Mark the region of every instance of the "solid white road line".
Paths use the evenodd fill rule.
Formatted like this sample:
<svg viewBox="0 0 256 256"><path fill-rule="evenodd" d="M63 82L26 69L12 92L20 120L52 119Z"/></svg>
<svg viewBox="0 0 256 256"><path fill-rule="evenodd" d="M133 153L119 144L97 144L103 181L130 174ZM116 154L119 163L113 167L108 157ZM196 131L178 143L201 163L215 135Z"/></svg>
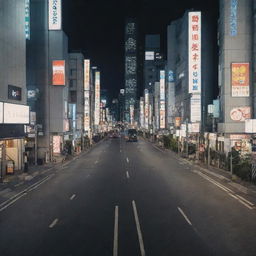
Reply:
<svg viewBox="0 0 256 256"><path fill-rule="evenodd" d="M49 226L49 228L53 228L57 223L58 221L57 217Z"/></svg>
<svg viewBox="0 0 256 256"><path fill-rule="evenodd" d="M192 226L192 224L186 215L180 207L178 207L179 212L180 212L187 222L188 224Z"/></svg>
<svg viewBox="0 0 256 256"><path fill-rule="evenodd" d="M130 178L128 170L126 173L127 179L129 179Z"/></svg>
<svg viewBox="0 0 256 256"><path fill-rule="evenodd" d="M54 175L50 175L48 176L44 179L42 180L44 181L42 181L35 186L31 186L33 187L28 190L26 191L30 192L34 190L44 183L52 177Z"/></svg>
<svg viewBox="0 0 256 256"><path fill-rule="evenodd" d="M134 214L136 225L138 235L139 243L140 246L141 256L145 256L145 252L143 240L142 234L140 226L139 219L136 206L135 202L133 199L132 203Z"/></svg>
<svg viewBox="0 0 256 256"><path fill-rule="evenodd" d="M4 206L5 207L0 208L0 212L4 210L8 207L14 203L18 200L28 194L26 193L23 194L17 197L12 201Z"/></svg>
<svg viewBox="0 0 256 256"><path fill-rule="evenodd" d="M129 160L127 156L126 160L128 164L129 162Z"/></svg>
<svg viewBox="0 0 256 256"><path fill-rule="evenodd" d="M118 254L118 220L119 214L118 210L119 210L118 206L115 206L115 215L114 230L114 235L113 250L113 256L117 256Z"/></svg>
<svg viewBox="0 0 256 256"><path fill-rule="evenodd" d="M73 200L76 196L76 194L73 194L70 198L70 200Z"/></svg>
<svg viewBox="0 0 256 256"><path fill-rule="evenodd" d="M253 209L254 205L254 204L244 198L240 196L235 194L235 192L223 185L216 181L204 174L200 172L194 170L193 172L197 173L199 175L210 182L218 187L228 193L228 195L237 200L245 206L251 210Z"/></svg>

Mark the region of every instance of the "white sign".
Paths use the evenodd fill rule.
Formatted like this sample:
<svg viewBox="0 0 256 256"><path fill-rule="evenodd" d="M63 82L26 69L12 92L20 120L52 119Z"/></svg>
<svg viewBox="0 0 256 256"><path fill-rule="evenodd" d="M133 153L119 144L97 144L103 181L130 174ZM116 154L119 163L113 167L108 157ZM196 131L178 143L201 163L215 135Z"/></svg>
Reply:
<svg viewBox="0 0 256 256"><path fill-rule="evenodd" d="M189 40L188 44L189 50L188 48L189 58L189 93L200 93L201 91L201 12L189 12L188 16L189 20Z"/></svg>
<svg viewBox="0 0 256 256"><path fill-rule="evenodd" d="M4 123L7 124L29 124L29 119L30 115L29 110L29 106L22 105L16 104L4 103Z"/></svg>
<svg viewBox="0 0 256 256"><path fill-rule="evenodd" d="M245 121L245 133L256 133L256 119L248 119L246 120Z"/></svg>
<svg viewBox="0 0 256 256"><path fill-rule="evenodd" d="M90 88L90 61L89 59L85 59L84 62L84 90L89 90Z"/></svg>
<svg viewBox="0 0 256 256"><path fill-rule="evenodd" d="M162 70L160 72L160 129L165 129L165 72L166 71Z"/></svg>
<svg viewBox="0 0 256 256"><path fill-rule="evenodd" d="M4 103L0 102L0 124L3 123L3 104Z"/></svg>
<svg viewBox="0 0 256 256"><path fill-rule="evenodd" d="M61 0L48 0L48 7L49 15L48 13L49 23L49 30L61 30L62 26L62 13L61 4L62 6Z"/></svg>
<svg viewBox="0 0 256 256"><path fill-rule="evenodd" d="M196 122L200 122L201 120L201 96L199 95L192 95L191 100L191 121L192 123Z"/></svg>
<svg viewBox="0 0 256 256"><path fill-rule="evenodd" d="M145 60L154 60L155 56L155 55L154 51L146 51L145 54Z"/></svg>
<svg viewBox="0 0 256 256"><path fill-rule="evenodd" d="M95 125L99 125L100 121L100 72L97 71L95 74L95 108L94 112L95 111L94 115L95 119L94 122L95 120Z"/></svg>
<svg viewBox="0 0 256 256"><path fill-rule="evenodd" d="M140 103L140 125L143 129L144 125L144 102L143 98L141 98Z"/></svg>
<svg viewBox="0 0 256 256"><path fill-rule="evenodd" d="M145 117L145 119L144 126L145 124L145 129L148 129L149 127L149 93L147 89L145 89L145 115L144 113Z"/></svg>

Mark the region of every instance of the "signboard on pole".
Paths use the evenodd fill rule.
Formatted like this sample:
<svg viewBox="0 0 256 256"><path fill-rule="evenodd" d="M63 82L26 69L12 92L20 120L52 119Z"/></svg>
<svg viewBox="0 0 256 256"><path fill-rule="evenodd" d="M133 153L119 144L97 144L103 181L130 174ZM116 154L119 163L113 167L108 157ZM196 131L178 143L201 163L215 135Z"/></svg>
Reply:
<svg viewBox="0 0 256 256"><path fill-rule="evenodd" d="M95 120L95 125L99 125L100 121L100 73L98 70L95 74L95 108L94 112L95 111L94 115L95 119L94 122Z"/></svg>
<svg viewBox="0 0 256 256"><path fill-rule="evenodd" d="M162 70L160 72L160 129L165 129L165 72L166 71Z"/></svg>

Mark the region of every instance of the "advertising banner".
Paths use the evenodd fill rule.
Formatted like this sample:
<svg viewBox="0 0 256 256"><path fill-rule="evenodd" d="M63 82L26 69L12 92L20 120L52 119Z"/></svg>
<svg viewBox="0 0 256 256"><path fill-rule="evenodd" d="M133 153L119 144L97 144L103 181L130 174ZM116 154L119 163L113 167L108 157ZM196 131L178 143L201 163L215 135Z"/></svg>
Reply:
<svg viewBox="0 0 256 256"><path fill-rule="evenodd" d="M30 40L30 0L25 0L25 38L28 40Z"/></svg>
<svg viewBox="0 0 256 256"><path fill-rule="evenodd" d="M165 129L165 72L166 71L162 70L160 72L160 129Z"/></svg>
<svg viewBox="0 0 256 256"><path fill-rule="evenodd" d="M200 122L201 120L201 96L199 95L192 95L191 100L191 120L192 124L194 122Z"/></svg>
<svg viewBox="0 0 256 256"><path fill-rule="evenodd" d="M53 153L60 154L61 152L61 136L53 136Z"/></svg>
<svg viewBox="0 0 256 256"><path fill-rule="evenodd" d="M145 123L145 129L148 129L149 127L149 93L147 89L145 89L145 120L144 125Z"/></svg>
<svg viewBox="0 0 256 256"><path fill-rule="evenodd" d="M189 35L188 45L189 49L188 50L189 80L189 93L200 93L201 91L201 12L189 12L188 16Z"/></svg>
<svg viewBox="0 0 256 256"><path fill-rule="evenodd" d="M144 126L144 101L142 97L140 100L140 125L142 129Z"/></svg>
<svg viewBox="0 0 256 256"><path fill-rule="evenodd" d="M52 85L65 85L65 60L55 60L52 62L53 74L52 81Z"/></svg>
<svg viewBox="0 0 256 256"><path fill-rule="evenodd" d="M248 97L249 95L249 75L250 70L249 63L232 63L231 66L231 77L232 97Z"/></svg>
<svg viewBox="0 0 256 256"><path fill-rule="evenodd" d="M62 13L61 4L62 6L61 0L48 0L48 6L49 30L61 30L62 26Z"/></svg>
<svg viewBox="0 0 256 256"><path fill-rule="evenodd" d="M181 117L175 117L175 127L178 128L180 127L181 123Z"/></svg>
<svg viewBox="0 0 256 256"><path fill-rule="evenodd" d="M242 122L246 120L246 119L250 119L251 117L251 108L248 106L244 106L246 107L241 107L233 108L230 112L230 116L233 121L237 121Z"/></svg>
<svg viewBox="0 0 256 256"><path fill-rule="evenodd" d="M85 59L84 62L84 90L90 90L90 61L89 59Z"/></svg>
<svg viewBox="0 0 256 256"><path fill-rule="evenodd" d="M155 59L155 55L154 51L146 51L145 54L145 60L154 60Z"/></svg>
<svg viewBox="0 0 256 256"><path fill-rule="evenodd" d="M100 73L98 70L95 74L95 111L94 115L95 119L94 122L95 120L95 125L99 125L100 121Z"/></svg>
<svg viewBox="0 0 256 256"><path fill-rule="evenodd" d="M133 124L134 122L134 105L130 105L130 123Z"/></svg>
<svg viewBox="0 0 256 256"><path fill-rule="evenodd" d="M256 119L248 119L246 120L245 121L245 133L256 133Z"/></svg>
<svg viewBox="0 0 256 256"><path fill-rule="evenodd" d="M29 124L29 120L30 116L29 106L16 104L4 103L4 123L7 124Z"/></svg>

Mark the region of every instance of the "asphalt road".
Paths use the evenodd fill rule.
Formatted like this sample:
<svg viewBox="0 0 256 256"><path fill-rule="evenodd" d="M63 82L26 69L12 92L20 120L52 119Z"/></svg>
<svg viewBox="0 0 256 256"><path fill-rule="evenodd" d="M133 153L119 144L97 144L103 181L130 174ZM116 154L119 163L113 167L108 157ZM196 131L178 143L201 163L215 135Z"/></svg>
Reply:
<svg viewBox="0 0 256 256"><path fill-rule="evenodd" d="M252 204L233 191L201 173L195 166L190 165L179 159L174 155L161 151L142 139L137 142L130 143L118 138L104 141L96 146L93 150L55 172L53 172L36 183L30 189L15 196L6 203L0 205L0 256L7 256L77 256L103 256L108 255L119 256L157 256L186 255L190 256L225 255L256 255L256 210Z"/></svg>

